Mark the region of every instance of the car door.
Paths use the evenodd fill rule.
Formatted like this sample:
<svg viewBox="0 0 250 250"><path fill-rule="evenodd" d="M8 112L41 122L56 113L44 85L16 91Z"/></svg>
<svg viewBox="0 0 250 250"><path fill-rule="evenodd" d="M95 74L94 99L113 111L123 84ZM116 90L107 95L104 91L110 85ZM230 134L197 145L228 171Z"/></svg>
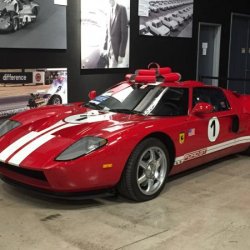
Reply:
<svg viewBox="0 0 250 250"><path fill-rule="evenodd" d="M204 163L231 153L234 140L237 136L238 122L237 118L233 112L225 95L221 89L213 87L196 87L191 89L191 98L190 105L191 105L189 117L187 123L187 130L185 136L185 141L188 145L188 149L186 153L177 159L184 164L182 164L181 171ZM211 113L193 114L191 110L199 102L212 104L213 110Z"/></svg>

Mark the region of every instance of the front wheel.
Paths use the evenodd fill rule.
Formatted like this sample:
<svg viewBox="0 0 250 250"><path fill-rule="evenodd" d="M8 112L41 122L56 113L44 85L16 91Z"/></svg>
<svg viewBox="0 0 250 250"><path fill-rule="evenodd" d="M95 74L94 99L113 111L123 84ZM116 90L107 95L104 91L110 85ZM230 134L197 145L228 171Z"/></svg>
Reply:
<svg viewBox="0 0 250 250"><path fill-rule="evenodd" d="M15 12L11 12L9 13L10 23L11 31L13 31L13 32L18 30L19 28L19 21L18 17Z"/></svg>
<svg viewBox="0 0 250 250"><path fill-rule="evenodd" d="M17 31L19 28L19 22L18 18L13 18L11 23L12 27L13 32L14 31Z"/></svg>
<svg viewBox="0 0 250 250"><path fill-rule="evenodd" d="M168 152L164 144L159 140L155 138L147 138L139 144L132 153L123 172L120 182L118 186L118 191L123 195L133 200L138 201L147 201L152 199L156 197L160 193L163 188L165 184L170 165L169 156Z"/></svg>
<svg viewBox="0 0 250 250"><path fill-rule="evenodd" d="M243 152L245 155L250 156L250 147L248 147L248 149Z"/></svg>

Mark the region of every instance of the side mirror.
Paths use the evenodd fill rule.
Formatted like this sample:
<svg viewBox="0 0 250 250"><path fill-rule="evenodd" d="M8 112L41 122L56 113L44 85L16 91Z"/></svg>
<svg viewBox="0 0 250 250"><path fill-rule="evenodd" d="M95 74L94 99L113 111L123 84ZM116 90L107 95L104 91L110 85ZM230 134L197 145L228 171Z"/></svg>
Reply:
<svg viewBox="0 0 250 250"><path fill-rule="evenodd" d="M95 90L93 90L89 92L88 95L89 99L91 100L95 99L97 95Z"/></svg>
<svg viewBox="0 0 250 250"><path fill-rule="evenodd" d="M214 109L212 105L208 103L204 102L200 102L196 104L192 110L191 114L195 115L199 115L212 113Z"/></svg>

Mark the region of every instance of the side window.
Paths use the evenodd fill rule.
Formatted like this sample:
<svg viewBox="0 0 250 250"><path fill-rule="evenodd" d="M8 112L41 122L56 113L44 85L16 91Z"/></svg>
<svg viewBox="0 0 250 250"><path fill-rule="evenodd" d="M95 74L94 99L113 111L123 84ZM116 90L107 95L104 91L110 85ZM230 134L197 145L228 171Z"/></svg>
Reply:
<svg viewBox="0 0 250 250"><path fill-rule="evenodd" d="M206 102L211 104L214 108L214 112L223 111L229 110L230 108L229 102L221 89L206 87L208 88L194 88L193 93L193 108L197 102Z"/></svg>
<svg viewBox="0 0 250 250"><path fill-rule="evenodd" d="M173 88L168 88L168 89L159 102L156 106L152 113L153 115L160 116L182 116L187 115L188 111L188 89L186 88L175 88L171 87Z"/></svg>

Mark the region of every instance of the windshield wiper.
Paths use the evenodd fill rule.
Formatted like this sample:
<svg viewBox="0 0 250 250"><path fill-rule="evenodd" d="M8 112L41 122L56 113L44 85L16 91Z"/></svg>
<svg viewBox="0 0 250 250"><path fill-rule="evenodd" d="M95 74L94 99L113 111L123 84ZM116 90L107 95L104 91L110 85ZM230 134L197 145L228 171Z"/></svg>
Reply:
<svg viewBox="0 0 250 250"><path fill-rule="evenodd" d="M133 110L127 109L118 108L116 109L111 109L108 111L113 112L121 113L132 114L141 114L141 112Z"/></svg>
<svg viewBox="0 0 250 250"><path fill-rule="evenodd" d="M94 109L101 110L103 109L103 105L102 107L101 105L91 102L88 103L83 106Z"/></svg>

